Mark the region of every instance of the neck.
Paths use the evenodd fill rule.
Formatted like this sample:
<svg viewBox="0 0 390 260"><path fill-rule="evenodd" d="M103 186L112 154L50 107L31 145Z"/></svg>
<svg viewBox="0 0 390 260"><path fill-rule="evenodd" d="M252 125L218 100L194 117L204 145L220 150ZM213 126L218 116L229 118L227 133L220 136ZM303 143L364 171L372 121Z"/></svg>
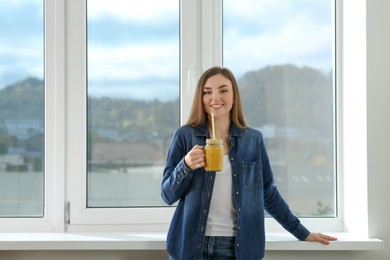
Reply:
<svg viewBox="0 0 390 260"><path fill-rule="evenodd" d="M217 118L219 119L215 119L215 134L217 139L223 139L224 155L228 155L230 150L229 134L230 130L230 120L225 120L222 118ZM209 127L210 136L212 137L212 127L210 122Z"/></svg>
<svg viewBox="0 0 390 260"><path fill-rule="evenodd" d="M225 139L229 137L230 125L230 120L225 120L222 118L216 118L214 119L215 127L215 134L217 139ZM208 124L210 134L212 135L212 127L210 122L209 125ZM211 120L210 121L211 123Z"/></svg>

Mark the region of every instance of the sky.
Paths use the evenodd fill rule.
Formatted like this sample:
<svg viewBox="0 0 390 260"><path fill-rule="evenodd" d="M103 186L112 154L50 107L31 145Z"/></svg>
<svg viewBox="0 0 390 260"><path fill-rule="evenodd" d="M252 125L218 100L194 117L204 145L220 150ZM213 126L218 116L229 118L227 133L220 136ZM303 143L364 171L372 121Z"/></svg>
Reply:
<svg viewBox="0 0 390 260"><path fill-rule="evenodd" d="M269 65L294 64L298 66L310 66L327 73L332 69L332 37L333 33L331 16L332 0L317 0L313 1L303 0L224 0L224 30L223 34L224 54L224 65L232 69L238 77L247 71L260 69Z"/></svg>
<svg viewBox="0 0 390 260"><path fill-rule="evenodd" d="M0 1L0 89L8 85L24 79L28 76L33 76L42 79L43 75L43 56L44 52L43 35L43 6L42 1L32 0L9 0L7 1Z"/></svg>
<svg viewBox="0 0 390 260"><path fill-rule="evenodd" d="M159 99L163 101L176 99L179 94L179 0L146 0L140 1L118 0L88 0L88 53L88 95L99 96L126 97L137 99ZM310 66L328 73L332 68L332 33L330 0L224 0L224 13L223 28L224 65L230 68L238 78L248 71L261 69L269 65L292 64L300 66ZM32 76L43 78L43 0L9 0L0 2L0 88Z"/></svg>

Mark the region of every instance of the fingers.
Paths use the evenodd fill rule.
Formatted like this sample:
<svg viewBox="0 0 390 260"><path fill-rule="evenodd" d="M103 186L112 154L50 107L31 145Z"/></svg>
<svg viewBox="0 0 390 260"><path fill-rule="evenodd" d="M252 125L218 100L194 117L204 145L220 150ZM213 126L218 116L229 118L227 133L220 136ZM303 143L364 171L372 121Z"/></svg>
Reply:
<svg viewBox="0 0 390 260"><path fill-rule="evenodd" d="M319 237L318 239L318 243L319 242L323 244L328 245L330 243L329 240L323 237Z"/></svg>
<svg viewBox="0 0 390 260"><path fill-rule="evenodd" d="M204 152L203 148L205 147L199 145L195 145L187 154L185 157L185 162L187 166L193 170L203 167L204 167L205 163L204 156Z"/></svg>
<svg viewBox="0 0 390 260"><path fill-rule="evenodd" d="M307 241L315 242L319 242L323 244L327 245L331 242L329 241L333 241L337 240L337 238L330 236L319 233L310 233L306 240Z"/></svg>
<svg viewBox="0 0 390 260"><path fill-rule="evenodd" d="M330 241L334 241L338 239L337 238L330 236L319 233L319 238L321 243L328 245Z"/></svg>

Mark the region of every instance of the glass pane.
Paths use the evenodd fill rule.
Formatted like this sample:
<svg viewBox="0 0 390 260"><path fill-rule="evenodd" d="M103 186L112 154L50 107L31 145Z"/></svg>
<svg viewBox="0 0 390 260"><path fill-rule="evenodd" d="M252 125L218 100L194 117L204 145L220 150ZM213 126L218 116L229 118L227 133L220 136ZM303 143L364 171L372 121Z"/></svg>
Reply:
<svg viewBox="0 0 390 260"><path fill-rule="evenodd" d="M44 28L43 0L29 0L27 1L0 1L0 143L0 217L42 217L44 206L44 174L43 170L44 152Z"/></svg>
<svg viewBox="0 0 390 260"><path fill-rule="evenodd" d="M166 158L166 151L172 134L179 125L179 0L122 1L118 0L104 1L91 0L87 2L88 74L88 150L87 207L126 207L161 206L166 204L160 199L161 178Z"/></svg>
<svg viewBox="0 0 390 260"><path fill-rule="evenodd" d="M224 65L232 70L236 75L241 91L244 109L249 125L262 131L266 142L277 186L291 208L299 216L336 216L335 180L336 176L335 163L335 130L334 40L335 31L333 16L333 0L306 1L298 0L270 0L266 1L250 0L229 0L223 2L223 55Z"/></svg>

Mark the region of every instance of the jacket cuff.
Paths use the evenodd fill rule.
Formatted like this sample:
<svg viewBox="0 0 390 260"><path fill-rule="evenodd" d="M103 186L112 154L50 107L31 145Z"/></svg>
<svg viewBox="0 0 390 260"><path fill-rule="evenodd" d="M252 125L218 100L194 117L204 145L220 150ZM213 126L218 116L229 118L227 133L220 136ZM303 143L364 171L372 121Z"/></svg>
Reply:
<svg viewBox="0 0 390 260"><path fill-rule="evenodd" d="M310 231L305 227L301 224L300 223L298 227L293 234L296 238L302 241L303 241L307 238L310 233Z"/></svg>

